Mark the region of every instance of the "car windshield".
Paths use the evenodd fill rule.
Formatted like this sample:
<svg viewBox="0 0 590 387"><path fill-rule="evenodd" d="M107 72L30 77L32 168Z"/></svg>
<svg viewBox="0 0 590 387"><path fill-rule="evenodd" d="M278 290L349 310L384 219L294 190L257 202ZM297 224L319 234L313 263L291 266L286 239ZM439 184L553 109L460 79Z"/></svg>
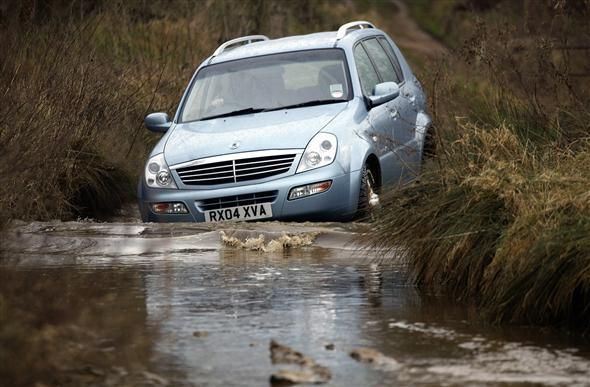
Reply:
<svg viewBox="0 0 590 387"><path fill-rule="evenodd" d="M181 117L182 122L208 119L218 117L253 113L263 111L293 108L345 101L350 99L349 79L343 50L337 49L320 49L276 54L231 61L204 67L198 73L183 107Z"/></svg>

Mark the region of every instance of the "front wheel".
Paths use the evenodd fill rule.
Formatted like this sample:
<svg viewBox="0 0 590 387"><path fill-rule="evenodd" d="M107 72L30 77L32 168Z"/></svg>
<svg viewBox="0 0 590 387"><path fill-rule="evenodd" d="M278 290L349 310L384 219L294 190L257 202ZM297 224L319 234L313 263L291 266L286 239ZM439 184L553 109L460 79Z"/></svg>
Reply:
<svg viewBox="0 0 590 387"><path fill-rule="evenodd" d="M379 196L377 192L377 185L372 171L365 165L362 171L361 178L361 183L357 213L357 218L363 220L372 220L374 211L379 207Z"/></svg>

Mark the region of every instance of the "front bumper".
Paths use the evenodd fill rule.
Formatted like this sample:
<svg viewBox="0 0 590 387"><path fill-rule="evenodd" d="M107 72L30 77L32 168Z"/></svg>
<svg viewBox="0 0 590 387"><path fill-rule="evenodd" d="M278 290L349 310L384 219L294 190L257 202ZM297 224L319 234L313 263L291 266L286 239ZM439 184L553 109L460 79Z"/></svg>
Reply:
<svg viewBox="0 0 590 387"><path fill-rule="evenodd" d="M139 205L143 221L156 222L205 222L204 213L196 206L199 201L236 195L243 195L278 190L278 197L271 203L274 220L348 220L352 218L357 210L360 186L361 170L348 173L342 173L342 169L335 164L317 169L265 182L220 189L183 189L173 190L157 189L146 187L142 177L138 189ZM332 179L332 185L328 191L318 194L294 200L286 200L290 190L295 187ZM158 202L183 202L188 210L189 214L157 214L151 211L150 204Z"/></svg>

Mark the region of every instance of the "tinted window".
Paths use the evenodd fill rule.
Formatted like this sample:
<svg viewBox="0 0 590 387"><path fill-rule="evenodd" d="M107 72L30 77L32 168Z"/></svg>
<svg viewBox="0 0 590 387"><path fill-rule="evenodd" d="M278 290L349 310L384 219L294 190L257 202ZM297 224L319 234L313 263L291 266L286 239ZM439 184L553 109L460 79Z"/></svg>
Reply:
<svg viewBox="0 0 590 387"><path fill-rule="evenodd" d="M357 69L363 92L364 95L372 95L373 88L379 83L379 78L368 55L362 45L358 44L354 50L354 55Z"/></svg>
<svg viewBox="0 0 590 387"><path fill-rule="evenodd" d="M404 79L402 70L398 60L393 49L388 41L384 38L379 38L379 41L383 47L389 55L395 68L396 73L400 83Z"/></svg>
<svg viewBox="0 0 590 387"><path fill-rule="evenodd" d="M393 65L388 55L383 48L376 39L371 39L363 41L363 42L369 55L373 61L380 75L383 82L399 82L398 78Z"/></svg>

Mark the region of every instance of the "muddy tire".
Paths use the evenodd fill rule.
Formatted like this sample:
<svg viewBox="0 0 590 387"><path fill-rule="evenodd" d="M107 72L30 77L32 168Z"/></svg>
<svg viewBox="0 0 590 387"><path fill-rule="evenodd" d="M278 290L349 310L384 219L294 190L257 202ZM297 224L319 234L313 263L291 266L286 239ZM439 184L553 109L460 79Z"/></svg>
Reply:
<svg viewBox="0 0 590 387"><path fill-rule="evenodd" d="M358 205L356 217L357 220L364 220L368 221L373 219L374 212L378 204L377 185L372 171L365 165L363 168L361 176L361 182Z"/></svg>

